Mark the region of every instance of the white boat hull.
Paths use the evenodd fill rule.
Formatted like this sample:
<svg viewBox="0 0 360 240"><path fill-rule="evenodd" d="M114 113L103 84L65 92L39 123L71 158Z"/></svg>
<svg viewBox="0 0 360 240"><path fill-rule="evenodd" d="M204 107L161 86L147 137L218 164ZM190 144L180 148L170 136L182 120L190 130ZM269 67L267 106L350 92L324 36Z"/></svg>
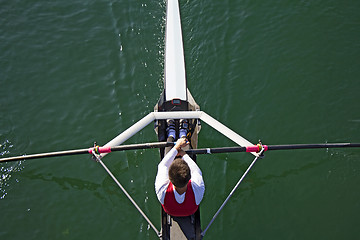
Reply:
<svg viewBox="0 0 360 240"><path fill-rule="evenodd" d="M180 15L178 0L168 0L167 3L166 28L165 39L165 74L164 78L165 84L165 98L167 102L173 99L179 99L185 101L187 100L187 94L186 77L184 56L183 43Z"/></svg>

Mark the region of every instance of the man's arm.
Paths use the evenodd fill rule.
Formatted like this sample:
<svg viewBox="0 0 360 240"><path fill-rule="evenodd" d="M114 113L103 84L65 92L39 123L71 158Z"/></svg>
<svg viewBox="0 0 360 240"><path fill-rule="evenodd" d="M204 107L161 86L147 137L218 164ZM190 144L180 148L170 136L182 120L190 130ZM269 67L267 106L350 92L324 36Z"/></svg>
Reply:
<svg viewBox="0 0 360 240"><path fill-rule="evenodd" d="M185 154L183 156L183 160L188 163L191 173L191 180L192 186L195 196L196 204L199 205L203 197L205 189L204 181L203 180L202 173L200 169L196 163L191 159L189 155Z"/></svg>
<svg viewBox="0 0 360 240"><path fill-rule="evenodd" d="M168 173L168 169L172 162L175 158L178 152L175 148L172 148L165 156L162 160L158 165L158 169L155 181L155 191L159 201L162 205L164 203L164 199L166 190L170 181L169 180Z"/></svg>

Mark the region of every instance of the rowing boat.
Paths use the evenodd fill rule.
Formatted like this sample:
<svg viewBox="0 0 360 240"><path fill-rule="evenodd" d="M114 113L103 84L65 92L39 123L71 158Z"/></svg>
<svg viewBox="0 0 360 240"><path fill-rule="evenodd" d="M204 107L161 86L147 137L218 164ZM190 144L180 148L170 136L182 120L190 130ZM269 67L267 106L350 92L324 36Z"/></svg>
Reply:
<svg viewBox="0 0 360 240"><path fill-rule="evenodd" d="M180 16L178 0L168 0L167 5L165 43L165 63L164 90L154 108L154 112L187 111L199 111L200 107L195 101L187 87L186 80L185 64ZM186 226L181 228L177 222L161 208L161 236L163 240L174 239L185 239L188 232L195 232L197 239L201 239L200 212L200 207L193 216L181 218L187 223ZM201 127L198 123L197 119L188 119L189 123L189 133L190 149L197 149L198 135ZM166 119L157 121L155 131L160 142L167 140L166 125ZM160 148L160 160L165 156L165 147ZM191 153L190 157L196 162L196 155ZM175 120L176 130L179 125L179 120ZM178 136L178 132L175 134Z"/></svg>
<svg viewBox="0 0 360 240"><path fill-rule="evenodd" d="M1 158L0 162L17 161L25 159L29 159L60 156L90 153L100 163L138 210L161 239L184 239L187 231L187 229L182 229L173 218L165 213L162 209L161 218L161 230L159 232L138 206L135 202L101 160L105 155L113 151L119 151L135 149L156 148L160 148L160 160L164 157L165 151L165 146L169 146L173 145L172 143L162 142L166 140L166 119L175 119L177 126L179 123L179 119L189 119L191 136L190 135L191 150L187 151L191 158L195 160L197 154L207 154L227 152L249 152L253 154L255 158L228 196L205 229L201 232L200 209L191 218L187 228L195 230L196 235L196 239L201 239L209 228L212 223L256 161L264 151L272 150L293 149L325 148L352 147L360 147L360 143L316 144L288 145L281 145L269 146L260 144L254 145L247 140L207 114L200 109L187 87L185 64L179 6L178 0L167 0L167 4L165 46L165 66L164 89L157 104L155 105L154 110L102 147L96 146L91 148L22 156ZM200 121L206 123L241 147L215 148L197 149L198 141L198 134L201 128ZM135 134L154 121L157 123L155 129L159 142L151 144L121 145L127 140Z"/></svg>

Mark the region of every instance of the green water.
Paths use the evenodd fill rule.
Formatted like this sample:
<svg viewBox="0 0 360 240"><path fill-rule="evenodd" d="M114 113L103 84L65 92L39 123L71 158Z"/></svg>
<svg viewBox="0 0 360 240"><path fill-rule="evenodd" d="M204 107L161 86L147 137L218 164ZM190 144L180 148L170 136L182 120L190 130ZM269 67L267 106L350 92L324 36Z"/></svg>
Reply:
<svg viewBox="0 0 360 240"><path fill-rule="evenodd" d="M302 1L222 1L214 0L200 1L180 0L183 29L188 87L203 110L255 144L260 139L266 144L345 142L360 142L360 94L360 1ZM151 111L162 91L165 17L165 1L104 1L77 0L71 1L13 1L0 1L0 152L3 157L42 152L90 147L94 141L104 144ZM358 187L360 180L360 149L332 149L270 152L257 163L206 234L205 239L357 239L360 219L360 194ZM154 232L102 168L87 156L76 156L0 164L0 239L157 239ZM111 154L104 161L153 222L160 230L160 207L154 192L154 182L159 155L155 149ZM252 155L239 153L204 156L197 158L206 182L206 192L201 207L202 226L204 229L216 211L252 160ZM200 147L231 146L235 144L203 123L199 143ZM151 125L126 142L135 143L157 141Z"/></svg>

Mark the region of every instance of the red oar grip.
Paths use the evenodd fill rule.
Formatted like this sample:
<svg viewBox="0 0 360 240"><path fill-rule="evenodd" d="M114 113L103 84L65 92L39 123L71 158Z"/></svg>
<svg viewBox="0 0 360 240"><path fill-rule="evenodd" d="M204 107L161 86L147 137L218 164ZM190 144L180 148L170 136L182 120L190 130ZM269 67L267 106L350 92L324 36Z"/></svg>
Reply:
<svg viewBox="0 0 360 240"><path fill-rule="evenodd" d="M261 151L263 146L265 152L266 151L268 150L268 146L267 145L263 145L257 144L259 145L250 146L246 147L246 152L257 152L257 153Z"/></svg>
<svg viewBox="0 0 360 240"><path fill-rule="evenodd" d="M111 147L101 147L97 146L95 147L87 149L89 150L87 151L91 154L95 153L97 154L106 153L110 153L111 151Z"/></svg>

